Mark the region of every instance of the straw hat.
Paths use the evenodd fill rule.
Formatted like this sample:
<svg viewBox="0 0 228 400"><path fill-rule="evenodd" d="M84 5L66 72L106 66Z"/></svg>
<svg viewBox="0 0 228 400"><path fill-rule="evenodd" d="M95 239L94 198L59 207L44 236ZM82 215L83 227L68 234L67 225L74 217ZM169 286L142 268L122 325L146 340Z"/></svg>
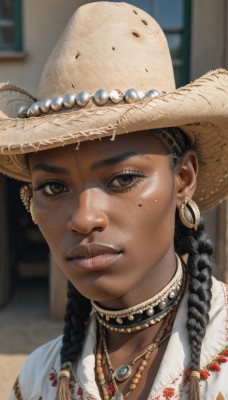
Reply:
<svg viewBox="0 0 228 400"><path fill-rule="evenodd" d="M151 16L132 5L121 3L98 2L88 4L78 9L69 22L48 60L42 75L37 100L21 89L8 84L0 84L0 170L7 175L26 181L30 180L29 172L24 161L24 153L34 152L102 137L109 136L113 139L117 135L135 131L175 126L181 127L193 142L199 158L200 168L197 190L194 197L200 208L205 210L220 202L228 196L228 71L220 69L210 72L191 84L176 90L174 80L172 64L166 40L161 29Z"/></svg>

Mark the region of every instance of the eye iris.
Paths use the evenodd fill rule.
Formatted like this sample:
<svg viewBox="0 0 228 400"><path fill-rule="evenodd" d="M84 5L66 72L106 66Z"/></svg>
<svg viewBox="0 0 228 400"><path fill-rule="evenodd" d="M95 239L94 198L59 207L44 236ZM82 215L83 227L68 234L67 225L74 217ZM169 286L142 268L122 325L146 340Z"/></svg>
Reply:
<svg viewBox="0 0 228 400"><path fill-rule="evenodd" d="M119 180L119 184L122 186L125 186L129 185L132 181L133 180L132 176L124 175L120 177L119 176L118 182Z"/></svg>
<svg viewBox="0 0 228 400"><path fill-rule="evenodd" d="M49 185L50 189L51 192L54 193L60 193L62 190L62 185L60 184L54 183Z"/></svg>

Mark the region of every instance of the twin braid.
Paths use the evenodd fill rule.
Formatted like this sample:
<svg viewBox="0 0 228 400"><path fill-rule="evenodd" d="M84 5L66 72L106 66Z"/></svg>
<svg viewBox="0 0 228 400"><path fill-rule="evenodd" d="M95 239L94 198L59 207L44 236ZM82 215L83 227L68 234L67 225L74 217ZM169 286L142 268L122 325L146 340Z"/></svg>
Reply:
<svg viewBox="0 0 228 400"><path fill-rule="evenodd" d="M68 285L67 296L68 300L67 302L64 320L64 327L62 344L61 353L61 366L68 362L74 363L76 359L82 348L82 345L84 338L86 326L92 306L90 300L89 300L83 296L74 288L72 284L68 280Z"/></svg>
<svg viewBox="0 0 228 400"><path fill-rule="evenodd" d="M212 295L211 289L212 287L212 260L213 246L211 241L205 232L204 222L202 216L197 231L184 227L179 218L178 211L176 217L175 242L175 248L178 254L181 255L188 254L187 269L189 277L188 281L189 285L188 310L187 317L187 326L191 351L191 370L200 372L200 357L202 342L209 320L210 302ZM198 395L195 393L191 393L191 383L190 385L190 400L195 400L199 398L199 384L197 387Z"/></svg>

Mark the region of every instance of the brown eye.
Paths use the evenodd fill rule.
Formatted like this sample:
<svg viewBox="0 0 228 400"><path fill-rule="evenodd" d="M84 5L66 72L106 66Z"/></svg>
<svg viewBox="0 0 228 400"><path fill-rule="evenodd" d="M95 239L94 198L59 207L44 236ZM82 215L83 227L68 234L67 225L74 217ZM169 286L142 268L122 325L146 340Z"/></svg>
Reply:
<svg viewBox="0 0 228 400"><path fill-rule="evenodd" d="M60 183L56 182L52 182L54 183L49 183L45 185L43 189L45 194L51 196L61 194L61 193L66 191L66 189L64 185Z"/></svg>
<svg viewBox="0 0 228 400"><path fill-rule="evenodd" d="M129 187L129 189L136 185L140 180L144 178L144 174L141 172L135 171L131 171L127 172L124 172L117 174L113 177L109 183L109 187L110 187L117 190L117 189L121 190L121 188L128 189Z"/></svg>
<svg viewBox="0 0 228 400"><path fill-rule="evenodd" d="M46 185L44 189L46 193L50 195L54 194L58 194L63 192L64 191L64 187L63 184L59 183L48 183L50 184Z"/></svg>
<svg viewBox="0 0 228 400"><path fill-rule="evenodd" d="M118 182L119 186L126 186L130 185L133 181L134 177L131 175L127 174L125 175L119 176L119 177L115 179Z"/></svg>

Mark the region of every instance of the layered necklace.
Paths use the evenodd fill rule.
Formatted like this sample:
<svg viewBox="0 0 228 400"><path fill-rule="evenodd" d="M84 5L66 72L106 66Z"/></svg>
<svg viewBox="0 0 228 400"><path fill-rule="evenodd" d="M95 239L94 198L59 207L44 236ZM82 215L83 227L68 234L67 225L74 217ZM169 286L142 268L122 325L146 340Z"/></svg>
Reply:
<svg viewBox="0 0 228 400"><path fill-rule="evenodd" d="M95 311L98 322L109 330L124 333L129 333L136 332L149 327L162 320L175 306L180 301L181 295L181 290L183 278L183 267L180 258L176 255L177 266L176 271L174 276L167 286L154 296L148 300L129 308L120 310L111 310L105 309L100 306L96 302L92 301L92 306Z"/></svg>
<svg viewBox="0 0 228 400"><path fill-rule="evenodd" d="M185 289L186 283L186 275L185 271L183 272L182 264L178 256L177 258L177 269L174 277L164 289L151 299L133 307L123 310L113 311L104 309L93 302L93 307L96 311L97 315L99 331L98 332L98 339L96 355L96 375L103 394L103 400L125 400L136 389L153 351L169 338L179 303ZM106 338L109 330L126 333L138 331L152 325L152 323L145 322L142 318L148 319L147 311L153 308L154 324L164 319L161 327L153 342L146 347L143 352L136 357L128 364L122 364L115 368L113 367L108 350ZM120 392L118 385L129 378L128 392L124 394ZM161 311L160 307L163 301L165 305ZM125 327L126 320L131 323ZM139 323L137 318L139 314L141 317ZM132 315L135 319L128 319ZM121 323L116 319L121 318ZM107 312L111 322L107 317ZM160 308L159 312L156 307ZM118 325L122 325L121 329ZM165 309L165 316L163 313Z"/></svg>

